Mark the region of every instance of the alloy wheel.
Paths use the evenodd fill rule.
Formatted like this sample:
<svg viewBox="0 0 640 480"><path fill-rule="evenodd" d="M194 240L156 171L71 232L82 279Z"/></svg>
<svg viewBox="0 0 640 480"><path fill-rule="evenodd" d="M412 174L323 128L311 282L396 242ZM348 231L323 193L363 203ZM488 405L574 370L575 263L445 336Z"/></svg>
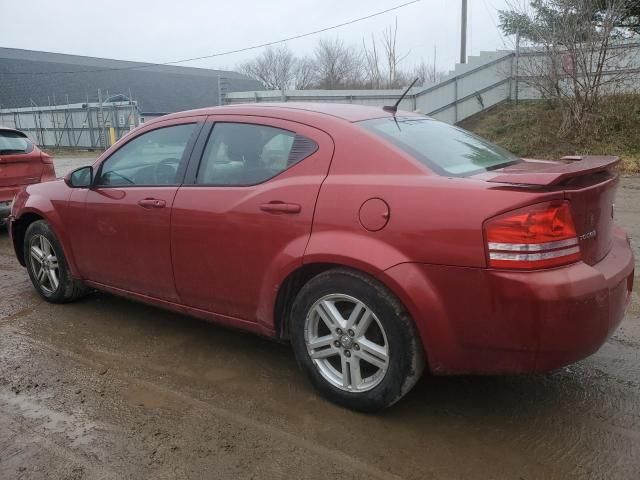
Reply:
<svg viewBox="0 0 640 480"><path fill-rule="evenodd" d="M29 252L31 260L31 268L33 275L40 287L45 293L50 294L56 291L59 285L59 265L56 253L50 241L44 235L34 235L30 242Z"/></svg>
<svg viewBox="0 0 640 480"><path fill-rule="evenodd" d="M331 294L321 298L313 304L306 317L304 334L308 354L324 379L337 388L350 392L362 392L372 389L383 380L389 365L389 349L386 335L381 323L373 311L363 302L353 297L342 294Z"/></svg>

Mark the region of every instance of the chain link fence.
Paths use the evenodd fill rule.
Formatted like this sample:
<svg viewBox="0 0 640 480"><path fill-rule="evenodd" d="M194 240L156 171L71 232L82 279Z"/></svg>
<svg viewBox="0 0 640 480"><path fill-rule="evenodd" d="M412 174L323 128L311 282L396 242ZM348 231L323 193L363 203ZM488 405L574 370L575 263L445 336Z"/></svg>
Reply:
<svg viewBox="0 0 640 480"><path fill-rule="evenodd" d="M0 109L0 125L17 129L26 133L33 142L42 147L49 148L93 149L105 149L132 129L141 123L140 114L136 101L113 101L107 102L82 103L52 106L36 106L8 109Z"/></svg>

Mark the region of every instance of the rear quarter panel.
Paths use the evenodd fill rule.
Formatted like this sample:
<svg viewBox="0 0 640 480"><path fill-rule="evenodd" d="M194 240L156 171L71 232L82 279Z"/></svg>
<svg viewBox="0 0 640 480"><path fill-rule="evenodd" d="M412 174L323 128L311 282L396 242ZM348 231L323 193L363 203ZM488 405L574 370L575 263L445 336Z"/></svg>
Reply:
<svg viewBox="0 0 640 480"><path fill-rule="evenodd" d="M429 358L434 338L452 346L457 338L455 312L448 311L443 300L453 297L471 298L469 290L474 288L473 281L457 286L453 272L465 271L464 279L477 278L467 272L479 272L477 279L482 280L481 273L487 265L483 229L484 220L506 211L547 200L563 198L563 192L543 192L494 184L471 178L450 178L436 175L403 152L354 126L334 133L336 148L329 175L322 185L317 204L312 235L305 254L305 263L333 263L348 266L369 273L391 289L405 305L415 322ZM388 224L379 231L368 231L360 222L359 213L362 203L371 198L382 198L389 206ZM436 357L448 361L446 353L438 351ZM469 308L469 302L462 302L465 308Z"/></svg>
<svg viewBox="0 0 640 480"><path fill-rule="evenodd" d="M381 271L403 262L412 262L469 267L486 267L486 259L482 225L486 219L506 211L530 204L562 197L562 192L542 192L531 190L510 188L470 178L450 178L437 175L403 152L354 125L334 133L336 148L329 175L322 186L317 203L313 232L305 257L306 262L347 262ZM368 231L360 222L360 209L365 201L373 198L383 199L389 207L388 223L380 231Z"/></svg>

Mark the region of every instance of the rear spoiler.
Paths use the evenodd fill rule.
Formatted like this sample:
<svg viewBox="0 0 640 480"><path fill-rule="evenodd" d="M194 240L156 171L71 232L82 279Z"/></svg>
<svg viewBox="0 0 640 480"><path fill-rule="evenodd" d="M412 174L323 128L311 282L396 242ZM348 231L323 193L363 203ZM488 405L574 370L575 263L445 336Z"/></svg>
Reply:
<svg viewBox="0 0 640 480"><path fill-rule="evenodd" d="M620 158L616 156L571 156L561 158L559 162L538 162L536 170L518 168L518 163L512 167L507 167L501 171L496 171L496 175L484 179L487 181L495 183L502 183L545 186L550 185L557 185L564 182L569 179L608 170L619 163Z"/></svg>

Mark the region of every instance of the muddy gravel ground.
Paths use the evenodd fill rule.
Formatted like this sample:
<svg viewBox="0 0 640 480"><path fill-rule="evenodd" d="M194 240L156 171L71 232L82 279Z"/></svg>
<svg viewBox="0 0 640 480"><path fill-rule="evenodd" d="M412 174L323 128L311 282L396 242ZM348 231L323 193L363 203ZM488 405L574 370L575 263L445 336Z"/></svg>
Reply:
<svg viewBox="0 0 640 480"><path fill-rule="evenodd" d="M83 166L93 164L96 158L102 152L78 152L72 155L68 154L64 156L52 154L54 157L54 164L57 176L61 177L73 169Z"/></svg>
<svg viewBox="0 0 640 480"><path fill-rule="evenodd" d="M317 396L296 366L289 347L98 292L70 305L48 305L34 293L24 269L14 259L5 230L0 236L0 479L280 478L535 479L561 478L640 479L640 302L637 294L622 326L597 354L574 365L546 375L436 378L425 377L404 400L379 415L357 414L332 405ZM618 222L631 232L636 253L640 244L640 178L623 179L617 202Z"/></svg>

